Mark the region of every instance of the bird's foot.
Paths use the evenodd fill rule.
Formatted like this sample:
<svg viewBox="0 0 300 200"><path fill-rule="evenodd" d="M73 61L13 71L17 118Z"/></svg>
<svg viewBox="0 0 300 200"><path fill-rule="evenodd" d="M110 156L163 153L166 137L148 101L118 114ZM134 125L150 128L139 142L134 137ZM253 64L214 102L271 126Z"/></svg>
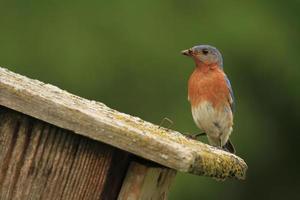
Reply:
<svg viewBox="0 0 300 200"><path fill-rule="evenodd" d="M204 132L202 133L191 134L189 133L184 133L185 136L191 139L197 140L197 138L201 136L205 136L207 134Z"/></svg>

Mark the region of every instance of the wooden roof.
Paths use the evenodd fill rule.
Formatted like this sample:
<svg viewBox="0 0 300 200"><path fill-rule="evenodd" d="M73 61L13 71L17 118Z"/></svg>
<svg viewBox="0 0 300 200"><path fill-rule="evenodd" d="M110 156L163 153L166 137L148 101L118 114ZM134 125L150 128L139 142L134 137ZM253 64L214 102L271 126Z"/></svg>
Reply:
<svg viewBox="0 0 300 200"><path fill-rule="evenodd" d="M12 72L6 69L0 67L0 105L4 106L25 114L47 122L62 128L70 130L76 133L113 146L168 167L184 172L214 177L220 179L224 179L228 177L234 177L240 179L244 179L246 174L247 166L243 160L237 156L213 147L198 141L187 138L178 132L160 127L136 117L116 111L99 102L88 100L72 94L55 86L43 83Z"/></svg>

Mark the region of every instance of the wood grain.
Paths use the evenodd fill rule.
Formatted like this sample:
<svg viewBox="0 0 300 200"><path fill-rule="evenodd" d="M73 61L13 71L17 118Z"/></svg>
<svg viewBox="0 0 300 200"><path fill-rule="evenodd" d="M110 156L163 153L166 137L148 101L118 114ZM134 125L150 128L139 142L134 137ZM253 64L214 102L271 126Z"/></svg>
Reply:
<svg viewBox="0 0 300 200"><path fill-rule="evenodd" d="M164 200L168 199L168 192L170 188L172 182L176 175L176 171L172 169L161 166L157 166L150 163L143 163L136 161L131 162L131 163L125 179L122 186L120 193L117 200Z"/></svg>
<svg viewBox="0 0 300 200"><path fill-rule="evenodd" d="M14 200L29 199L34 200L41 199L45 200L60 199L84 200L103 199L116 199L128 167L129 161L128 153L122 151L102 143L95 141L89 139L71 132L40 121L8 109L0 107L0 200Z"/></svg>
<svg viewBox="0 0 300 200"><path fill-rule="evenodd" d="M139 118L128 115L109 108L103 104L95 101L90 101L71 94L54 86L16 74L4 68L0 68L0 105L10 108L42 120L62 128L70 130L76 133L108 144L171 168L184 172L214 177L224 179L228 177L234 177L240 179L244 179L246 174L247 166L243 160L237 156L218 149L198 141L187 138L178 132L162 128Z"/></svg>

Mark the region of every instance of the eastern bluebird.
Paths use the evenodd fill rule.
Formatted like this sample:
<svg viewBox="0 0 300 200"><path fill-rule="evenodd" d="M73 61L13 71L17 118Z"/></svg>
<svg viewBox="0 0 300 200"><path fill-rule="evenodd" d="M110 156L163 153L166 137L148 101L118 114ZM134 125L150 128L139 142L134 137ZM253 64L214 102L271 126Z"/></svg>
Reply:
<svg viewBox="0 0 300 200"><path fill-rule="evenodd" d="M232 153L236 153L233 144L230 142L229 137L232 131L233 122L234 98L230 82L223 70L223 61L221 53L214 47L207 45L199 45L183 51L182 54L193 58L196 66L188 82L188 99L191 104L192 116L197 126L205 132L211 145L222 148Z"/></svg>

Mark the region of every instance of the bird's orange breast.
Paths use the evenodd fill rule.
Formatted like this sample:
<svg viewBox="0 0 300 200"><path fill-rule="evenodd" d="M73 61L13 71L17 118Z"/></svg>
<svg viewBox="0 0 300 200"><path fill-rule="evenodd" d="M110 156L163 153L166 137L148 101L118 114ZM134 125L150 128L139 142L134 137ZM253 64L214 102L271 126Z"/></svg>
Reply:
<svg viewBox="0 0 300 200"><path fill-rule="evenodd" d="M225 79L225 75L223 71L221 69L217 68L209 70L202 70L201 68L197 67L196 67L194 71L190 77L188 84L188 96L192 106L196 106L203 101L209 101L216 108L228 103L229 90L226 83Z"/></svg>

